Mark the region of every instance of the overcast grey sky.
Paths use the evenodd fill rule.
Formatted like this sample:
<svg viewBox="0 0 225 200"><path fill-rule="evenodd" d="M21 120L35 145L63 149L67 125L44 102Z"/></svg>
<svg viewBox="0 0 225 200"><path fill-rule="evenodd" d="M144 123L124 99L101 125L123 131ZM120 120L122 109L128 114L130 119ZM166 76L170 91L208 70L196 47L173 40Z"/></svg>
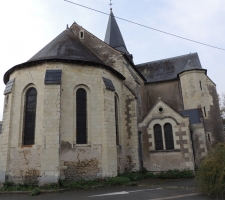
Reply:
<svg viewBox="0 0 225 200"><path fill-rule="evenodd" d="M2 1L0 2L0 23L1 27L0 36L1 45L0 52L1 59L0 78L10 68L18 64L25 62L65 29L67 24L71 25L74 21L98 37L103 41L109 17L74 5L61 0L16 0ZM220 47L225 49L225 0L138 0L134 1L124 0L113 0L113 9L114 15L139 23L205 43ZM218 92L219 93L225 92L225 52L200 45L179 39L160 33L135 25L117 19L117 21L129 52L133 54L135 64L147 62L181 55L196 52L198 53L203 68L207 69L208 76L216 83ZM104 12L109 12L109 0L70 0ZM0 94L0 120L2 117L4 96ZM0 83L0 93L3 94L5 86L2 80Z"/></svg>

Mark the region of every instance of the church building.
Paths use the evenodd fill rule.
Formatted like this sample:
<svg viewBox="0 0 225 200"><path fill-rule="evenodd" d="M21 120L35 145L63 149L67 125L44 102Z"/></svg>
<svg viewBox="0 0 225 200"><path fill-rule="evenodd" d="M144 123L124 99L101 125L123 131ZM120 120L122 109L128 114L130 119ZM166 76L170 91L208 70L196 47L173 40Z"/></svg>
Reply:
<svg viewBox="0 0 225 200"><path fill-rule="evenodd" d="M207 70L203 68L197 53L193 53L165 59L138 64L134 64L132 55L127 48L115 18L111 9L104 42L100 39L75 22L26 62L17 65L8 70L4 75L5 91L4 109L0 139L0 183L7 181L12 181L16 183L27 183L43 185L49 183L56 183L60 179L70 180L100 178L117 176L118 173L143 170L158 172L175 169L182 170L194 170L205 156L211 147L218 142L223 141L223 132L215 83L207 75Z"/></svg>

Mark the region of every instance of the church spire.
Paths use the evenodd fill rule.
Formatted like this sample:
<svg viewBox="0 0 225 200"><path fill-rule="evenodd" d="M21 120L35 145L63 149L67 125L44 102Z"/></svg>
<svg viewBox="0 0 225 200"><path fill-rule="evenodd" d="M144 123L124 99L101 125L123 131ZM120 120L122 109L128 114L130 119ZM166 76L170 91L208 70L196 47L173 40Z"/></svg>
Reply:
<svg viewBox="0 0 225 200"><path fill-rule="evenodd" d="M112 47L118 50L123 52L129 56L130 56L129 52L128 52L124 41L121 33L119 28L112 11L112 8L110 8L110 14L107 28L105 36L105 43L106 43Z"/></svg>

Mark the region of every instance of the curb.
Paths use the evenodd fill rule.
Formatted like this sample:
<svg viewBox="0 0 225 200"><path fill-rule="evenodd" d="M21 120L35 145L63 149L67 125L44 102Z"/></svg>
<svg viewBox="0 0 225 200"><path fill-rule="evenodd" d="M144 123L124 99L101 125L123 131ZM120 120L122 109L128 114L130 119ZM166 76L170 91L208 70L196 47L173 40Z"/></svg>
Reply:
<svg viewBox="0 0 225 200"><path fill-rule="evenodd" d="M59 193L73 190L75 189L58 189L56 190L40 190L40 193ZM2 191L1 190L0 195L3 194L28 194L32 192L32 190L28 191Z"/></svg>
<svg viewBox="0 0 225 200"><path fill-rule="evenodd" d="M156 185L142 184L138 184L139 187L147 187L152 188L156 188L160 187L158 188L169 189L184 190L194 190L198 189L195 187L181 186L170 186L160 185Z"/></svg>

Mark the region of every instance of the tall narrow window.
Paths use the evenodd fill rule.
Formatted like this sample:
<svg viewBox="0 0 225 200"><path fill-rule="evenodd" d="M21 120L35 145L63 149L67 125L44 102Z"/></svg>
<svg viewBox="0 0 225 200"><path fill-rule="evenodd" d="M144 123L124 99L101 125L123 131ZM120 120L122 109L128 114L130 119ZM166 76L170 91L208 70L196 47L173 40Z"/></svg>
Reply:
<svg viewBox="0 0 225 200"><path fill-rule="evenodd" d="M30 145L34 144L35 128L36 109L37 93L36 89L32 87L33 88L28 89L27 93L26 91L25 104L25 108L24 125L23 140L23 144L26 145Z"/></svg>
<svg viewBox="0 0 225 200"><path fill-rule="evenodd" d="M199 81L200 85L200 89L202 90L202 86L201 81Z"/></svg>
<svg viewBox="0 0 225 200"><path fill-rule="evenodd" d="M116 137L116 144L119 145L119 135L118 120L118 101L116 96L114 97L115 101L115 123Z"/></svg>
<svg viewBox="0 0 225 200"><path fill-rule="evenodd" d="M204 114L206 118L206 110L204 106Z"/></svg>
<svg viewBox="0 0 225 200"><path fill-rule="evenodd" d="M174 145L173 136L172 127L170 123L166 123L164 126L165 141L166 149L167 150L169 150L174 149Z"/></svg>
<svg viewBox="0 0 225 200"><path fill-rule="evenodd" d="M160 125L158 124L157 123L154 127L154 133L155 147L156 150L163 150L163 144L162 133L162 129Z"/></svg>
<svg viewBox="0 0 225 200"><path fill-rule="evenodd" d="M79 88L76 93L76 138L77 144L86 144L87 142L87 95L85 89L81 88Z"/></svg>

